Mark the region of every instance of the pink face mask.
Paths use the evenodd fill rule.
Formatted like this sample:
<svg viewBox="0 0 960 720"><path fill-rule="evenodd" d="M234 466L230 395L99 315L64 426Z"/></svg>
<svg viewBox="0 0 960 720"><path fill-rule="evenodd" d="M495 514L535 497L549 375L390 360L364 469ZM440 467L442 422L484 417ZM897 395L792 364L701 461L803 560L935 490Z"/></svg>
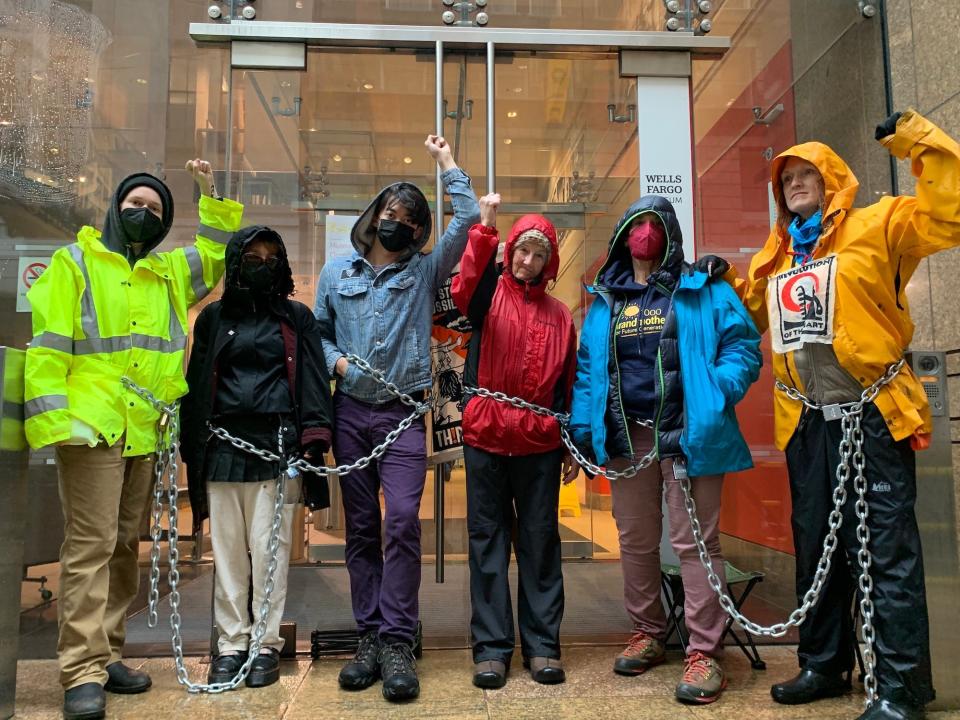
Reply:
<svg viewBox="0 0 960 720"><path fill-rule="evenodd" d="M628 249L633 257L639 260L650 261L662 258L666 244L666 232L659 224L648 222L632 228L627 238Z"/></svg>

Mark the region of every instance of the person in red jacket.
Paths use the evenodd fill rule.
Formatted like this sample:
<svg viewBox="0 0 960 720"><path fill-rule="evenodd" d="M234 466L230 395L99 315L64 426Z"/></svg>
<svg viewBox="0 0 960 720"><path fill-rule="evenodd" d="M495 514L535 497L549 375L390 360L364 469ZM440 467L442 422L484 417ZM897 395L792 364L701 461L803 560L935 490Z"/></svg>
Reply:
<svg viewBox="0 0 960 720"><path fill-rule="evenodd" d="M508 573L512 528L517 521L516 553L519 570L518 607L523 662L536 682L550 684L565 682L565 674L560 661L559 631L564 603L558 515L559 481L570 482L580 470L564 452L557 419L471 392L476 387L499 392L563 413L568 408L575 373L577 337L569 309L545 292L560 268L555 226L540 215L525 215L515 223L505 244L502 266L496 259L500 239L495 223L500 194L491 194L479 199L481 222L470 229L458 276L452 282L452 297L473 328L464 375L466 402L462 416L466 473L474 685L493 689L504 685L515 642Z"/></svg>

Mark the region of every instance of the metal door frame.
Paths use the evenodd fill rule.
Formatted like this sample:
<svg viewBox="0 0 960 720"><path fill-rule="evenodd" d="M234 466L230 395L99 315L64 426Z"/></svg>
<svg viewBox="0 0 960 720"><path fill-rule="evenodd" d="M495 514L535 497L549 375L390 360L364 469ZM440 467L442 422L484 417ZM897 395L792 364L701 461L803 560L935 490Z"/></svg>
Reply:
<svg viewBox="0 0 960 720"><path fill-rule="evenodd" d="M237 47L256 55L256 43L269 43L275 53L279 43L302 46L303 52L289 47L291 58L305 57L306 46L336 49L433 49L435 54L435 113L436 133L441 134L445 117L443 105L443 66L445 49L451 45L458 50L485 51L486 60L487 190L495 193L496 172L495 117L495 58L497 50L588 53L615 52L619 55L621 77L670 77L691 79L691 59L716 59L731 47L730 37L698 35L688 32L566 30L512 28L491 28L254 21L233 20L219 23L190 23L189 33L198 46L230 44L235 59ZM444 582L444 479L450 471L450 463L462 456L462 449L453 454L448 451L430 456L428 463L433 465L436 539L436 583ZM435 224L438 237L444 230L443 186L439 166L435 176L436 187ZM264 54L264 67L282 69L274 55ZM232 142L228 142L227 168L228 190L232 174L229 151ZM228 137L232 127L232 100L228 100ZM234 58L227 93L232 94ZM643 97L639 80L637 85L638 107ZM592 557L592 538L587 541L572 541L578 544L589 544ZM290 69L303 69L296 59ZM248 55L242 67L251 67L250 61Z"/></svg>

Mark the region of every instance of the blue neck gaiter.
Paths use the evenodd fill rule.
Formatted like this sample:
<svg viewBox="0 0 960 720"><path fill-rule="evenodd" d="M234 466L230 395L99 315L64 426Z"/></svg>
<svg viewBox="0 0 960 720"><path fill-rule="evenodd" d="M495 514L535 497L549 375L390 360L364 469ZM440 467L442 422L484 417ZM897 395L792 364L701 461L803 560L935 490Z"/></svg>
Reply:
<svg viewBox="0 0 960 720"><path fill-rule="evenodd" d="M801 219L798 215L788 227L788 231L792 238L792 248L801 265L810 261L816 243L822 232L822 211L818 211L801 223Z"/></svg>

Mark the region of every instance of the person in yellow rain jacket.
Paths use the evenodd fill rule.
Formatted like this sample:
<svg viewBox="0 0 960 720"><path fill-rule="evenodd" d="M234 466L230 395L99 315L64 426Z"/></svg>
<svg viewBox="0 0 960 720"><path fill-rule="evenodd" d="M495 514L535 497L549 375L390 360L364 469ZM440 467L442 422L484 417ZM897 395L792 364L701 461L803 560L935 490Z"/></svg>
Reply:
<svg viewBox="0 0 960 720"><path fill-rule="evenodd" d="M847 164L828 146L813 141L786 149L772 163L772 182L779 210L778 222L742 280L723 260L710 256L698 260L699 268L730 280L761 329L770 328L775 379L783 386L774 390L776 447L785 450L791 488L798 600L811 588L827 531L843 436L842 404L860 400L862 392L893 372L912 339L914 328L904 290L921 258L960 244L960 145L914 110L892 116L877 128L876 137L897 159L909 158L916 179L916 196L886 197L866 208L852 208L859 184ZM878 697L860 720L922 718L924 705L933 699L922 552L914 509L916 494L914 451L928 445L931 423L925 391L908 365L904 365L863 409L861 419L867 496ZM801 704L848 691L853 658L851 603L859 570L854 487L849 481L838 548L819 601L800 628L799 675L770 689L775 701L786 704ZM816 408L787 395L788 388L802 393ZM857 475L852 461L849 477Z"/></svg>
<svg viewBox="0 0 960 720"><path fill-rule="evenodd" d="M214 197L212 169L204 160L187 163L201 191L199 206L200 222L194 246L161 253L153 252L173 226L173 197L164 183L149 174L134 174L121 181L110 203L102 232L86 225L79 231L76 243L59 249L27 295L32 307L33 338L27 351L25 371L25 433L32 448L55 446L66 537L61 548L58 654L66 720L90 720L104 716L105 692L142 693L152 684L148 675L121 663L126 610L139 589L138 540L150 499L159 412L120 383L124 375L168 403L188 392L183 370L189 308L210 292L223 275L226 243L241 223L243 207L238 203Z"/></svg>

